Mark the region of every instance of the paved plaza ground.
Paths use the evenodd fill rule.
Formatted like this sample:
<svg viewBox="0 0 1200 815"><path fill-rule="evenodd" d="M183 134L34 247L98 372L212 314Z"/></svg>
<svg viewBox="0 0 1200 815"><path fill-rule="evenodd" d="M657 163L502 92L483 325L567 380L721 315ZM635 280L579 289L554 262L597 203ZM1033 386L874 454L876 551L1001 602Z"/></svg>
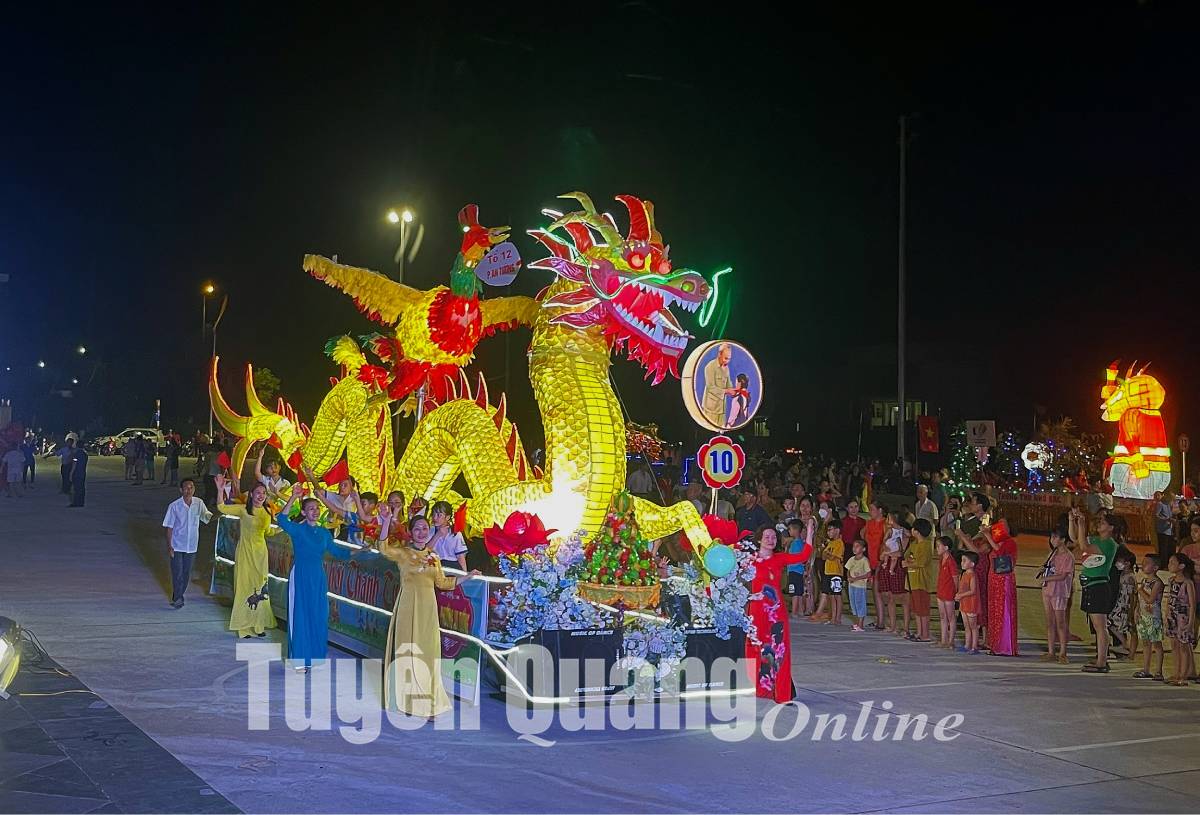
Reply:
<svg viewBox="0 0 1200 815"><path fill-rule="evenodd" d="M809 737L773 742L760 733L731 744L709 730L569 732L556 725L538 740L522 740L508 727L504 702L484 697L479 731L385 730L372 744L352 745L335 732L294 732L285 723L281 700L283 668L274 664L270 729L249 731L246 664L235 659L227 609L194 584L183 610L167 608L168 571L160 520L176 489L123 482L118 459L93 458L87 508L68 510L56 487L56 468L47 460L36 489L22 499L0 499L0 612L36 633L52 661L22 672L0 708L0 812L177 811L230 812L521 811L1200 812L1200 687L1177 688L1130 678L1134 665L1116 661L1112 675L1084 675L1078 668L1091 652L1087 643L1073 645L1071 667L1038 662L1043 631L1040 599L1032 581L1045 542L1024 538L1019 567L1022 658L954 655L887 636L801 622L792 623L793 670L799 697L812 713L845 713L853 722L863 702L891 702L895 713L964 714L960 737L950 742L811 741ZM211 564L212 528L202 532L201 573ZM776 723L782 732L797 714L789 709ZM1076 610L1072 629L1086 635L1086 625ZM758 702L760 719L772 706Z"/></svg>

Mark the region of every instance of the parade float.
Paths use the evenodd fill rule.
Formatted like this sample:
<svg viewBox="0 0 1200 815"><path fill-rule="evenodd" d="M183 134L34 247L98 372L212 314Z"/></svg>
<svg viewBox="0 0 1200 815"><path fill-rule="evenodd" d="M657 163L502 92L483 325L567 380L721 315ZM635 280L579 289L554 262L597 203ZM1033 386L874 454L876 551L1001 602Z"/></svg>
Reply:
<svg viewBox="0 0 1200 815"><path fill-rule="evenodd" d="M218 358L213 358L208 387L215 417L235 438L231 472L240 474L252 445L267 442L296 473L303 467L334 482L349 473L362 491L449 502L465 535L484 539L501 575L467 582L451 592L438 592L445 669L456 673L446 679L460 696L477 698L487 665L509 690L515 686L529 701L560 701L617 692L641 675L660 693L672 683L663 681L690 655L708 664L719 655L739 659L753 630L745 611L751 555L731 552L736 540L714 540L708 524L688 501L663 506L625 492L627 422L608 377L612 358L620 354L642 366L653 385L679 373L679 361L691 337L674 312L695 313L711 296L710 284L697 272L674 268L650 202L626 195L616 197L630 215L626 234L582 192L570 195L580 208L528 233L549 253L528 267L553 276L538 296L481 297L492 270L520 264L506 228L485 228L472 204L458 213L463 242L450 270L450 285L420 291L373 272L309 254L302 265L312 277L346 294L380 330L367 336L333 338L325 350L341 368L309 427L282 399L272 411L256 396L251 365L246 365L246 415L231 409L218 387ZM328 562L331 642L358 654L381 653L398 584L394 567L379 555L365 550L347 562ZM529 377L544 429L544 467L530 462L502 395L493 399L482 372L465 373L480 340L521 326L530 329ZM629 679L567 689L567 696L538 696L508 668L510 656L533 641L559 656L597 658L626 670ZM268 538L272 608L286 614L286 581L291 559L290 541L283 532ZM237 540L236 520L223 517L217 537L213 592L229 595ZM662 591L651 543L677 534L694 559L669 574L670 590ZM393 453L392 412L414 414L417 424L397 462ZM697 692L754 693L730 676ZM647 433L637 432L633 447L643 454Z"/></svg>
<svg viewBox="0 0 1200 815"><path fill-rule="evenodd" d="M1016 528L1029 532L1050 532L1071 508L1086 503L1086 494L1103 490L1111 497L1112 510L1125 521L1127 542L1155 544L1155 493L1168 491L1172 478L1172 455L1161 410L1166 398L1166 388L1135 361L1122 377L1118 360L1108 365L1100 392L1100 419L1117 426L1117 440L1108 453L1102 436L1079 432L1068 417L1040 427L1037 435L1022 447L1017 433L1006 432L994 449L1000 461L994 469L996 478L985 486L980 476L988 451L965 442L963 427L957 428L952 439L951 486L958 492L994 487L992 494L1000 500L1004 517ZM1181 452L1186 444L1187 436L1180 436ZM980 453L979 467L973 459Z"/></svg>
<svg viewBox="0 0 1200 815"><path fill-rule="evenodd" d="M1166 490L1171 480L1171 452L1167 445L1166 430L1160 410L1165 400L1166 390L1155 377L1146 373L1148 365L1133 373L1137 362L1130 366L1124 378L1119 377L1119 361L1114 361L1106 370L1106 383L1102 390L1102 419L1118 425L1118 441L1104 466L1105 479L1112 484L1116 497L1150 499L1157 492Z"/></svg>

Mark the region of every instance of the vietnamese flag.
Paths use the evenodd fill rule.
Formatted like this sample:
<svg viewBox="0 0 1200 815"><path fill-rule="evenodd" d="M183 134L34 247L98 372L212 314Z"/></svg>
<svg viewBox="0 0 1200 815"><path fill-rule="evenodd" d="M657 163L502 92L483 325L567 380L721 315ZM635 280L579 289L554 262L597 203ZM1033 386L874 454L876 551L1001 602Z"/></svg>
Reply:
<svg viewBox="0 0 1200 815"><path fill-rule="evenodd" d="M926 453L938 453L940 449L938 419L934 416L918 416L919 451Z"/></svg>

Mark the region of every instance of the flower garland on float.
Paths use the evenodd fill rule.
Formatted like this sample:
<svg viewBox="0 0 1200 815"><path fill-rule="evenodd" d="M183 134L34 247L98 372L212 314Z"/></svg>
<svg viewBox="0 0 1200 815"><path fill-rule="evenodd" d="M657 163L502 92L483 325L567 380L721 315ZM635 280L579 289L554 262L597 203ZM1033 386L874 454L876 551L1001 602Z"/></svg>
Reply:
<svg viewBox="0 0 1200 815"><path fill-rule="evenodd" d="M492 613L502 622L500 633L507 642L518 642L541 630L619 629L622 634L622 649L618 665L637 674L641 682L652 678L655 684L677 668L686 655L687 631L692 628L713 628L720 639L729 639L732 628L741 628L752 642L758 643L756 628L746 611L749 600L749 583L755 573L753 548L737 548L750 533L739 533L734 523L706 515L705 523L717 544L708 548L705 560L723 564L723 558L709 553L721 549L732 558L733 566L716 577L697 557L678 568L664 581L672 594L689 598L692 617L686 622L652 614L631 612L624 604L611 607L587 600L580 594L580 584L608 566L610 553L599 546L598 535L588 542L586 534L578 531L551 541L554 530L547 530L535 513L513 512L502 527L494 526L484 532L485 547L511 585L497 599ZM626 524L618 523L613 545L619 546ZM620 500L614 499L617 521L628 520L619 512Z"/></svg>

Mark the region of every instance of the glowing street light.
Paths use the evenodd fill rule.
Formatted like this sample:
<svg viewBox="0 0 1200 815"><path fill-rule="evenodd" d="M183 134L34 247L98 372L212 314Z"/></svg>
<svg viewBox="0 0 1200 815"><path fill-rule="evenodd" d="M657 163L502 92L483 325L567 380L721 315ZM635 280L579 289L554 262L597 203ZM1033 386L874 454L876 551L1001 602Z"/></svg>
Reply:
<svg viewBox="0 0 1200 815"><path fill-rule="evenodd" d="M386 220L393 225L399 225L401 233L400 245L395 256L398 267L398 281L403 282L404 268L404 256L407 249L407 227L415 221L415 214L411 209L405 208L399 211L391 208L386 214Z"/></svg>
<svg viewBox="0 0 1200 815"><path fill-rule="evenodd" d="M39 360L37 364L38 368L45 368L46 366L45 362L40 360Z"/></svg>
<svg viewBox="0 0 1200 815"><path fill-rule="evenodd" d="M207 282L202 287L202 332L201 337L204 338L207 325L207 298L215 293L215 286L211 282Z"/></svg>
<svg viewBox="0 0 1200 815"><path fill-rule="evenodd" d="M87 353L87 349L84 345L80 345L77 349L77 354L83 355Z"/></svg>
<svg viewBox="0 0 1200 815"><path fill-rule="evenodd" d="M79 380L76 378L72 378L72 384L77 385L79 384Z"/></svg>

